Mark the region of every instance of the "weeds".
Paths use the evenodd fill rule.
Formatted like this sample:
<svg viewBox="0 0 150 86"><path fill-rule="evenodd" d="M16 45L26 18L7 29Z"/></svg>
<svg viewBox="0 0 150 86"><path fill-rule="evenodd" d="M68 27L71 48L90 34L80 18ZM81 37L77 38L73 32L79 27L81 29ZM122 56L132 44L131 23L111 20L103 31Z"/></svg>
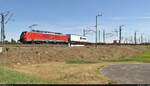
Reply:
<svg viewBox="0 0 150 86"><path fill-rule="evenodd" d="M99 62L97 62L86 61L76 60L67 60L66 63L71 64L94 64Z"/></svg>
<svg viewBox="0 0 150 86"><path fill-rule="evenodd" d="M15 44L17 45L15 46L20 48L20 45L19 44Z"/></svg>
<svg viewBox="0 0 150 86"><path fill-rule="evenodd" d="M108 80L108 84L116 84L117 82L116 81Z"/></svg>
<svg viewBox="0 0 150 86"><path fill-rule="evenodd" d="M10 48L8 47L6 47L6 51L8 52Z"/></svg>
<svg viewBox="0 0 150 86"><path fill-rule="evenodd" d="M40 52L37 51L34 53L38 54Z"/></svg>
<svg viewBox="0 0 150 86"><path fill-rule="evenodd" d="M81 58L84 58L84 55L80 55Z"/></svg>

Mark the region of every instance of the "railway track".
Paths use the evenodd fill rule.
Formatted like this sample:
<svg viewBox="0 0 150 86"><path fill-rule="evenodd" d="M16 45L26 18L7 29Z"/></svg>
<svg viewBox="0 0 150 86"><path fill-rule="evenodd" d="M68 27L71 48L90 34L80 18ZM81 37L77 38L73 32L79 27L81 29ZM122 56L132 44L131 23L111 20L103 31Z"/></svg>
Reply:
<svg viewBox="0 0 150 86"><path fill-rule="evenodd" d="M0 47L68 47L68 44L0 44ZM136 45L141 46L139 45L143 46L147 46L149 45L141 44L135 44L137 45L134 44L121 44L122 47L123 46L138 46ZM98 44L98 46L120 46L120 45L108 45L102 44ZM94 48L95 44L84 44L87 46L93 46Z"/></svg>
<svg viewBox="0 0 150 86"><path fill-rule="evenodd" d="M0 47L10 47L8 46L13 47L67 47L69 45L65 44L0 44Z"/></svg>

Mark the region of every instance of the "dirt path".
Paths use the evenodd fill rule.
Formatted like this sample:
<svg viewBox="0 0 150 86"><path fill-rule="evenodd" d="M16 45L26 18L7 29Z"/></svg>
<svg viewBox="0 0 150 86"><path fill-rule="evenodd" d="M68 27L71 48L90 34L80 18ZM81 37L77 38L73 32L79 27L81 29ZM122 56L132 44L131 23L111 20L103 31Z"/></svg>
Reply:
<svg viewBox="0 0 150 86"><path fill-rule="evenodd" d="M116 64L107 66L101 69L100 72L105 76L115 81L116 81L121 84L140 84L138 83L143 84L150 84L150 64L142 63L138 64L139 63L135 64Z"/></svg>

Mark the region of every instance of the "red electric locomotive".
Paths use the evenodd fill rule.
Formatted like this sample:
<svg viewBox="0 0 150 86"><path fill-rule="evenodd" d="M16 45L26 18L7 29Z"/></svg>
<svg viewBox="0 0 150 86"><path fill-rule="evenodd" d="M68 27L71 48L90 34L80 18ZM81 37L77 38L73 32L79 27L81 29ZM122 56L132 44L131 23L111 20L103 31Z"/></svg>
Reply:
<svg viewBox="0 0 150 86"><path fill-rule="evenodd" d="M60 33L53 32L43 31L36 30L32 30L30 31L26 31L22 32L20 38L20 42L25 43L43 43L47 42L60 43L67 43L68 42L68 38L67 35Z"/></svg>

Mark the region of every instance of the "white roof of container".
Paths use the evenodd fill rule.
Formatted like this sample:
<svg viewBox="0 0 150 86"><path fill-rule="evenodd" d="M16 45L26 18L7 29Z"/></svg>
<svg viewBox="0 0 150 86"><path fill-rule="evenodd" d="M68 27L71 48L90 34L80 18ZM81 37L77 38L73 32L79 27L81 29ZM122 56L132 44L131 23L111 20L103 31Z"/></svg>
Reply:
<svg viewBox="0 0 150 86"><path fill-rule="evenodd" d="M75 34L68 34L66 35L71 35L82 36L87 37L87 36Z"/></svg>

